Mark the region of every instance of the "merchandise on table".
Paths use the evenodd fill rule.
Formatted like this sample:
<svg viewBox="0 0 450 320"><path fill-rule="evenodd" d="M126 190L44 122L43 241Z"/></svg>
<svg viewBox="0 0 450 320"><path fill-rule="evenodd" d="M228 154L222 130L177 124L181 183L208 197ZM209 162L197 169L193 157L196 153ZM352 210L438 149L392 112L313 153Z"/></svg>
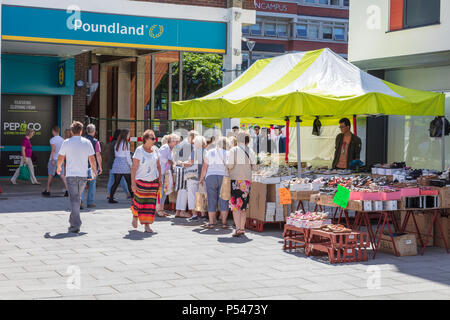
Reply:
<svg viewBox="0 0 450 320"><path fill-rule="evenodd" d="M300 210L293 213L286 219L286 224L294 226L300 228L318 228L324 225L331 224L331 219L329 219L328 213L324 212L310 212L304 213Z"/></svg>

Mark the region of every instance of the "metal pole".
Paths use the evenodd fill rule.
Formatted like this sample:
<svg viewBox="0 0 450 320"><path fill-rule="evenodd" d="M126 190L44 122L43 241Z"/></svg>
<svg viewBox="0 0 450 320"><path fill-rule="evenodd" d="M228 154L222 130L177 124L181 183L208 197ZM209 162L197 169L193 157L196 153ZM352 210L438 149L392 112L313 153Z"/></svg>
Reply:
<svg viewBox="0 0 450 320"><path fill-rule="evenodd" d="M300 116L296 116L296 120L297 138L297 154L298 172L298 177L301 177L301 169L302 171L301 164L301 152L300 133L300 123L301 121Z"/></svg>
<svg viewBox="0 0 450 320"><path fill-rule="evenodd" d="M285 118L286 124L286 128L285 133L286 131L286 137L285 156L285 160L288 165L289 159L289 117L286 116Z"/></svg>
<svg viewBox="0 0 450 320"><path fill-rule="evenodd" d="M183 52L179 52L179 88L178 93L179 91L179 96L178 100L181 101L183 100Z"/></svg>
<svg viewBox="0 0 450 320"><path fill-rule="evenodd" d="M172 109L171 102L172 104L172 63L169 63L168 66L168 115L167 120L168 118L167 124L167 128L170 133L171 133L175 130L173 130L172 119L171 115Z"/></svg>
<svg viewBox="0 0 450 320"><path fill-rule="evenodd" d="M150 112L151 116L150 117L151 120L150 125L151 123L150 128L152 130L154 130L153 125L154 118L155 116L154 112L155 96L155 83L154 79L155 75L155 63L156 55L152 55L151 58L151 95Z"/></svg>
<svg viewBox="0 0 450 320"><path fill-rule="evenodd" d="M446 166L445 165L445 146L445 116L443 116L442 119L442 142L441 140L442 146L442 171L444 171Z"/></svg>
<svg viewBox="0 0 450 320"><path fill-rule="evenodd" d="M248 66L249 68L252 64L252 50L249 50L249 62Z"/></svg>

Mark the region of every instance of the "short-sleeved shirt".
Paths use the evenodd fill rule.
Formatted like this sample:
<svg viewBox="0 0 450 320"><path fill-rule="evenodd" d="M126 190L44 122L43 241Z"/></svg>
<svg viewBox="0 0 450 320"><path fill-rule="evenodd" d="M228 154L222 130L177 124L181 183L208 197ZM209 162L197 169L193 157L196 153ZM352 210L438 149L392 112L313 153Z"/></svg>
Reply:
<svg viewBox="0 0 450 320"><path fill-rule="evenodd" d="M165 171L169 169L168 161L171 160L173 160L173 156L172 151L169 146L168 144L164 144L159 150L160 161L161 169L161 174L164 175Z"/></svg>
<svg viewBox="0 0 450 320"><path fill-rule="evenodd" d="M89 140L83 137L79 136L74 136L64 141L58 154L66 157L66 177L88 177L88 161L89 157L95 154L93 149L92 144Z"/></svg>
<svg viewBox="0 0 450 320"><path fill-rule="evenodd" d="M144 150L143 146L139 146L135 151L134 156L133 154L133 159L139 159L139 166L136 173L135 179L150 182L156 180L159 176L157 166L157 162L159 158L159 154L158 150L154 147L154 152L149 153Z"/></svg>
<svg viewBox="0 0 450 320"><path fill-rule="evenodd" d="M98 140L95 146L95 153L99 153L101 152L101 148L100 143Z"/></svg>
<svg viewBox="0 0 450 320"><path fill-rule="evenodd" d="M32 146L30 140L27 138L25 136L22 142L22 146L25 147L25 155L27 158L31 158L32 156Z"/></svg>
<svg viewBox="0 0 450 320"><path fill-rule="evenodd" d="M61 147L64 141L64 140L62 137L58 135L59 136L55 136L50 139L50 144L55 146L55 150L54 152L53 159L50 160L57 160L59 153Z"/></svg>
<svg viewBox="0 0 450 320"><path fill-rule="evenodd" d="M212 149L206 153L205 158L205 160L208 164L208 169L206 174L206 178L207 177L211 175L220 175L224 176L226 172L226 169L224 164L226 161L227 155L227 151L223 149L219 149L215 148L217 149Z"/></svg>

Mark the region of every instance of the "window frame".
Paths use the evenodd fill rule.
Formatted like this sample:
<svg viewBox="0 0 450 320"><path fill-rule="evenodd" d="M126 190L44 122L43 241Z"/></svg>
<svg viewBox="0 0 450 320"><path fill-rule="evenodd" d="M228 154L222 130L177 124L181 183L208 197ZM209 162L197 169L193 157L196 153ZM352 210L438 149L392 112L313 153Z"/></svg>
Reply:
<svg viewBox="0 0 450 320"><path fill-rule="evenodd" d="M436 22L432 22L419 25L414 25L408 26L407 23L407 4L408 0L403 0L403 29L400 30L418 28L427 26L436 25L441 23L441 8L442 0L436 0L439 1L439 16L437 21Z"/></svg>

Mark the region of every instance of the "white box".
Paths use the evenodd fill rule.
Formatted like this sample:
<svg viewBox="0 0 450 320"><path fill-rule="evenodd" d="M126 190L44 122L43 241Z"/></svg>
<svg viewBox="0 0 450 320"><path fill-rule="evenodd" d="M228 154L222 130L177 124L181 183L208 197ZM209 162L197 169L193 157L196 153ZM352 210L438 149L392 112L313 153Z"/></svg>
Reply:
<svg viewBox="0 0 450 320"><path fill-rule="evenodd" d="M397 210L398 208L398 201L394 200L390 200L388 201L383 201L383 210L391 211L393 210Z"/></svg>
<svg viewBox="0 0 450 320"><path fill-rule="evenodd" d="M382 211L383 209L383 201L372 201L372 210L375 211Z"/></svg>
<svg viewBox="0 0 450 320"><path fill-rule="evenodd" d="M377 168L376 167L372 167L372 174L377 174Z"/></svg>
<svg viewBox="0 0 450 320"><path fill-rule="evenodd" d="M266 211L265 221L274 221L275 215L275 214L267 212Z"/></svg>
<svg viewBox="0 0 450 320"><path fill-rule="evenodd" d="M366 211L372 211L372 201L363 201L363 210Z"/></svg>

